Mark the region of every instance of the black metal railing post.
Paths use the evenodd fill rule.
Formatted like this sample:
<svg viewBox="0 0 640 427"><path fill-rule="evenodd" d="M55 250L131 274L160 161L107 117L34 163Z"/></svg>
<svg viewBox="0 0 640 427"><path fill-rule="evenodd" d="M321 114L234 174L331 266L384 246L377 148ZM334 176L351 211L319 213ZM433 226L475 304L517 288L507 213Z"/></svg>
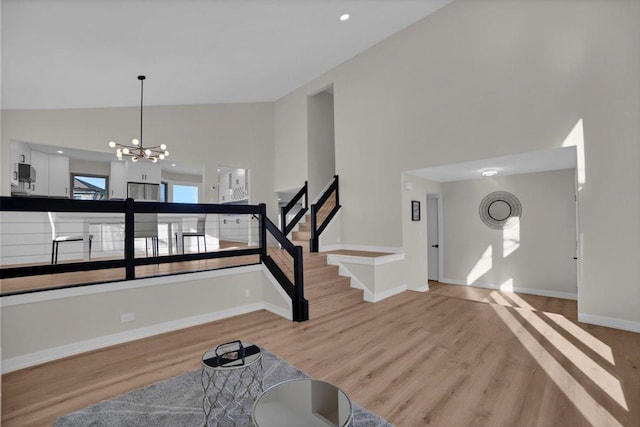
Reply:
<svg viewBox="0 0 640 427"><path fill-rule="evenodd" d="M127 280L135 279L135 254L134 239L135 234L134 230L135 224L135 201L131 198L127 198L125 201L125 239L124 243L125 255L125 276Z"/></svg>
<svg viewBox="0 0 640 427"><path fill-rule="evenodd" d="M285 233L287 225L287 211L285 206L282 206L280 212L280 230L284 233Z"/></svg>
<svg viewBox="0 0 640 427"><path fill-rule="evenodd" d="M339 207L340 206L339 195L339 179L338 175L334 175L335 188L336 200L335 204Z"/></svg>
<svg viewBox="0 0 640 427"><path fill-rule="evenodd" d="M266 222L267 218L266 213L266 204L263 203L259 204L260 216L259 242L260 248L260 255L262 261L267 255L267 231Z"/></svg>
<svg viewBox="0 0 640 427"><path fill-rule="evenodd" d="M295 296L292 301L293 316L293 320L300 322L309 320L308 301L304 297L304 289L303 278L304 274L303 267L303 251L301 246L295 246L294 265L295 289Z"/></svg>
<svg viewBox="0 0 640 427"><path fill-rule="evenodd" d="M304 200L305 200L304 204L304 208L308 208L309 207L308 196L308 181L305 181L304 188L303 186L304 192Z"/></svg>
<svg viewBox="0 0 640 427"><path fill-rule="evenodd" d="M309 243L309 252L318 252L318 246L317 239L318 241L317 230L317 211L316 204L312 204L310 208L310 221L311 237Z"/></svg>

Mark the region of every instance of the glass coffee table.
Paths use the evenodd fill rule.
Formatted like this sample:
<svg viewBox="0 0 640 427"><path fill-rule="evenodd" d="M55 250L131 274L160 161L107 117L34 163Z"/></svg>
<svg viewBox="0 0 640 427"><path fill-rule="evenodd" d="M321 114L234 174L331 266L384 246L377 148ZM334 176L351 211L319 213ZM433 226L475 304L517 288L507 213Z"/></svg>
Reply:
<svg viewBox="0 0 640 427"><path fill-rule="evenodd" d="M353 419L353 408L350 399L341 389L330 383L311 378L301 378L285 381L275 385L264 391L255 401L252 412L252 420L255 426L264 427L304 427L350 426Z"/></svg>

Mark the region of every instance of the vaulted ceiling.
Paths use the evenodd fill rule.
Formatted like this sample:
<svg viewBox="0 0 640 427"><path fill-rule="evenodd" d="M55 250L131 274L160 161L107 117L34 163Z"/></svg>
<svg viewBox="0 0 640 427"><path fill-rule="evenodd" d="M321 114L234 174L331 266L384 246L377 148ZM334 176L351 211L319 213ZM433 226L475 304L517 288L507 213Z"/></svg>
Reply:
<svg viewBox="0 0 640 427"><path fill-rule="evenodd" d="M273 101L444 6L452 0L109 0L2 0L2 107L22 109L133 106L139 104L139 74L145 74L145 105L171 105ZM351 18L341 22L339 16L349 13Z"/></svg>

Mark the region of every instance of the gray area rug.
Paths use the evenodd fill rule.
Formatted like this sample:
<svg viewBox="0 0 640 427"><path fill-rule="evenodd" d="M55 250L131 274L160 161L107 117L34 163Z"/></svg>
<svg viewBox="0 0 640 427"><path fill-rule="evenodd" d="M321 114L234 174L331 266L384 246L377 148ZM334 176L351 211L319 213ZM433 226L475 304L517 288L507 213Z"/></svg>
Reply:
<svg viewBox="0 0 640 427"><path fill-rule="evenodd" d="M124 427L139 426L169 427L186 426L204 426L203 411L203 393L200 370L195 370L185 374L126 393L60 417L54 423L54 427L81 426L120 426ZM284 380L309 377L305 373L272 353L263 349L263 385L265 389ZM393 426L386 421L354 403L354 417L353 426L366 427Z"/></svg>

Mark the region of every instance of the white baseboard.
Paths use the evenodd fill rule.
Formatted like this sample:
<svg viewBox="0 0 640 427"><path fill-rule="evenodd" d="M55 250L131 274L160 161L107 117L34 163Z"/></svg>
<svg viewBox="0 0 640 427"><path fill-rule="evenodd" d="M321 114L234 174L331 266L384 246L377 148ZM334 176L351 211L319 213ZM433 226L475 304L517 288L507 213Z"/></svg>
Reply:
<svg viewBox="0 0 640 427"><path fill-rule="evenodd" d="M466 282L459 280L447 278L442 278L441 282L444 284L451 284L456 285L476 287L488 289L492 289L512 292L559 298L573 300L577 300L577 294L564 292L540 289L527 288L508 286L487 283L475 282L472 284L467 284Z"/></svg>
<svg viewBox="0 0 640 427"><path fill-rule="evenodd" d="M289 310L267 302L264 302L264 309L272 313L284 318L288 320L292 320L292 311L290 308Z"/></svg>
<svg viewBox="0 0 640 427"><path fill-rule="evenodd" d="M391 254L402 253L402 247L380 246L357 245L343 244L334 244L332 245L323 245L319 248L321 252L340 250L353 250L357 251L378 252L385 252Z"/></svg>
<svg viewBox="0 0 640 427"><path fill-rule="evenodd" d="M20 356L2 361L2 374L66 357L106 347L136 340L160 334L207 323L234 316L265 309L277 315L284 315L284 310L271 304L260 302L251 304L166 322L132 330L81 341Z"/></svg>
<svg viewBox="0 0 640 427"><path fill-rule="evenodd" d="M345 262L353 264L374 265L379 265L404 260L404 253L395 253L393 254L374 257L359 256L339 254L327 254L327 263L334 265L339 265L337 264L331 264L337 262Z"/></svg>
<svg viewBox="0 0 640 427"><path fill-rule="evenodd" d="M419 292L427 292L429 289L429 285L427 284L424 285L417 288L411 288L407 290L409 290Z"/></svg>
<svg viewBox="0 0 640 427"><path fill-rule="evenodd" d="M348 256L344 257L340 255L329 255L327 258L327 263L331 265L335 265L339 267L339 275L349 277L351 280L351 287L354 288L363 290L364 295L363 296L364 301L375 303L392 296L407 290L407 286L404 284L385 291L376 293L372 291L355 276L348 268L343 265L341 261L350 262L352 258L361 258L359 257L352 257ZM374 268L376 264L368 262L363 264L370 265Z"/></svg>
<svg viewBox="0 0 640 427"><path fill-rule="evenodd" d="M578 313L578 321L591 324L613 328L633 332L640 333L640 322L604 316L587 314L585 313Z"/></svg>
<svg viewBox="0 0 640 427"><path fill-rule="evenodd" d="M345 267L341 263L337 262L327 262L328 264L333 265L337 265L339 268L339 275L351 278L350 279L350 286L351 288L363 290L363 301L373 302L375 298L373 293L356 277Z"/></svg>
<svg viewBox="0 0 640 427"><path fill-rule="evenodd" d="M374 294L374 298L371 302L378 302L395 295L403 292L407 290L407 284L403 284L396 287L380 292L378 292Z"/></svg>

